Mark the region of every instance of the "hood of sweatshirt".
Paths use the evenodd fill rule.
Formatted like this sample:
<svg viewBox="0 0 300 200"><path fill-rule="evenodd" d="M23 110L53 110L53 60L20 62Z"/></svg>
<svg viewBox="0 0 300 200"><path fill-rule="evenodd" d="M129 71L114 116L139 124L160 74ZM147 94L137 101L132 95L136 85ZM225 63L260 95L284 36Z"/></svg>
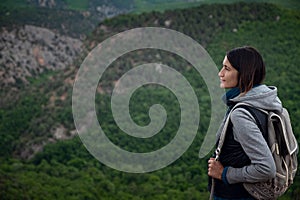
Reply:
<svg viewBox="0 0 300 200"><path fill-rule="evenodd" d="M277 94L277 88L273 86L260 85L258 86L253 88L248 92L244 95L241 95L229 100L235 103L237 103L241 102L246 103L254 107L266 110L270 110L282 112L282 104Z"/></svg>

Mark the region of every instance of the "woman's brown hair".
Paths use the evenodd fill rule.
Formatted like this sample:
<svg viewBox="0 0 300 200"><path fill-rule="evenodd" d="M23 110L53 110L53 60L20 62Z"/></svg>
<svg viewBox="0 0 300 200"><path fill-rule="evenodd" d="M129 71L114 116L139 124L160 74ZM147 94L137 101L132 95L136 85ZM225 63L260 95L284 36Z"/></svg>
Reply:
<svg viewBox="0 0 300 200"><path fill-rule="evenodd" d="M233 49L228 52L227 53L227 58L232 66L239 72L238 83L237 88L238 86L241 92L241 93L246 94L254 86L262 83L265 77L265 65L261 55L260 54L255 48L248 46L243 46L245 47L240 47Z"/></svg>

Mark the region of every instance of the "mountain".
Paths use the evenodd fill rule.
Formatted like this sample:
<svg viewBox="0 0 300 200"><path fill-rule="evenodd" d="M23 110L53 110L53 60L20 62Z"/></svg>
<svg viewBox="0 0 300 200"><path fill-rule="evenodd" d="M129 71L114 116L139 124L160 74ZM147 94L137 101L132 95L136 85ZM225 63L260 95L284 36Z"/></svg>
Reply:
<svg viewBox="0 0 300 200"><path fill-rule="evenodd" d="M35 77L46 71L56 72L58 70L63 69L69 65L72 65L79 53L85 51L82 44L100 22L118 15L131 12L135 13L150 12L154 11L158 14L165 10L177 8L194 7L206 3L218 3L218 1L212 1L178 0L174 1L156 0L149 1L143 0L138 1L128 0L124 1L116 0L111 1L103 0L67 1L68 0L20 0L14 2L6 0L0 2L0 25L2 28L0 36L1 49L0 60L0 85L5 87L8 85L17 88L23 84L28 84L30 77ZM298 9L297 5L297 1L291 0L289 1L276 3L284 6L288 8ZM158 22L150 25L163 25L163 23L173 23L167 19L163 22ZM236 1L222 1L229 4ZM210 34L203 33L204 37L209 37ZM105 31L106 27L104 24L101 28ZM173 28L173 24L167 27ZM136 16L134 14L129 16Z"/></svg>
<svg viewBox="0 0 300 200"><path fill-rule="evenodd" d="M123 1L116 0L112 1L103 0L77 1L53 0L32 0L28 1L22 0L14 2L5 0L0 3L0 25L2 28L0 36L1 53L0 56L0 85L3 87L12 87L17 88L21 85L30 83L28 79L41 75L44 71L53 72L64 69L73 63L80 53L84 51L82 44L86 37L100 22L111 17L132 11L135 3L131 0Z"/></svg>
<svg viewBox="0 0 300 200"><path fill-rule="evenodd" d="M1 27L9 27L19 25L32 25L50 29L58 33L72 37L81 38L83 39L87 34L94 29L97 24L105 19L124 13L129 12L130 8L128 7L127 1L118 1L96 0L73 1L59 0L21 0L12 2L12 1L5 0L0 2L0 23Z"/></svg>
<svg viewBox="0 0 300 200"><path fill-rule="evenodd" d="M64 60L69 48L73 49L74 61L67 66L58 67L57 71L46 70L38 76L27 78L28 83L2 89L0 95L0 195L2 199L208 199L207 184L206 160L198 158L199 149L210 119L210 98L204 81L191 64L168 52L147 49L131 52L112 63L99 83L96 95L96 108L98 120L110 140L124 149L134 152L148 152L162 147L169 143L176 133L179 122L180 107L175 95L165 88L149 86L138 90L133 94L130 105L132 120L141 125L147 125L149 121L148 111L151 106L158 103L163 105L168 114L168 120L163 130L152 138L142 139L129 136L117 126L111 112L110 96L120 77L134 66L151 62L163 63L176 69L187 79L193 88L198 99L201 113L199 129L195 140L186 152L176 161L163 169L150 173L134 174L117 171L106 166L93 157L87 150L76 133L72 112L72 91L77 71L90 50L106 39L118 33L134 28L149 26L167 28L182 32L195 40L207 50L216 64L220 65L226 51L237 46L252 45L258 48L266 61L267 69L266 84L277 86L281 99L290 112L295 134L299 138L300 125L297 120L299 116L300 89L297 83L299 76L297 66L299 62L300 14L298 10L288 9L273 4L259 3L236 3L232 4L215 4L162 12L150 12L141 14L131 13L102 21L84 40L69 36L61 40L65 35L52 29L48 30L32 25L12 29L6 28L1 36L7 35L4 46L11 46L8 55L20 48L27 60L34 55L28 46L29 52L23 47L17 47L33 37L39 38L31 43L42 40L45 47L35 55L51 55L53 51L47 52L51 48L56 48L58 43L62 47L52 59L59 64ZM298 199L300 179L296 176L293 186L281 199ZM73 44L84 46L82 51L73 48ZM28 32L29 28L41 33L37 35ZM36 58L31 63L40 64ZM12 61L18 58L10 56ZM25 71L20 71L21 77ZM5 52L2 46L1 53ZM22 40L23 34L26 39Z"/></svg>

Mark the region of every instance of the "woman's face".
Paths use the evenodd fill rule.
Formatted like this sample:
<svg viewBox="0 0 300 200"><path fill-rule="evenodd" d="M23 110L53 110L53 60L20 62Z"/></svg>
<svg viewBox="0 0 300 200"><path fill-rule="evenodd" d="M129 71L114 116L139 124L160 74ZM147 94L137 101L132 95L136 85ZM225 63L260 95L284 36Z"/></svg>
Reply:
<svg viewBox="0 0 300 200"><path fill-rule="evenodd" d="M233 67L232 66L227 58L227 56L226 55L223 61L223 66L218 75L220 78L220 87L225 89L230 88L237 87L238 83L238 71Z"/></svg>

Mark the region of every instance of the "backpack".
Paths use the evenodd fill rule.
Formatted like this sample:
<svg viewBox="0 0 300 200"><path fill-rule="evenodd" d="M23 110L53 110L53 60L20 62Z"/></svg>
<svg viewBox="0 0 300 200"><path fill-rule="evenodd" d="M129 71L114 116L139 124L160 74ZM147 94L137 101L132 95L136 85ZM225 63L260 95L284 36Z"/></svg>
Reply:
<svg viewBox="0 0 300 200"><path fill-rule="evenodd" d="M247 110L254 117L259 128L266 137L266 141L271 151L276 167L276 177L265 182L249 183L243 183L244 187L251 195L257 199L268 200L268 199L273 200L284 194L291 185L296 174L298 163L297 161L298 147L297 141L293 133L289 115L288 111L284 107L281 113L273 111L268 111L255 108L247 104L241 103L237 103L234 107L229 114L236 108L241 107ZM225 138L226 130L228 123L230 117L228 117L221 135L220 139ZM224 141L220 142L216 152L219 155ZM262 112L266 115L264 119L261 114ZM267 117L267 121L263 120Z"/></svg>

